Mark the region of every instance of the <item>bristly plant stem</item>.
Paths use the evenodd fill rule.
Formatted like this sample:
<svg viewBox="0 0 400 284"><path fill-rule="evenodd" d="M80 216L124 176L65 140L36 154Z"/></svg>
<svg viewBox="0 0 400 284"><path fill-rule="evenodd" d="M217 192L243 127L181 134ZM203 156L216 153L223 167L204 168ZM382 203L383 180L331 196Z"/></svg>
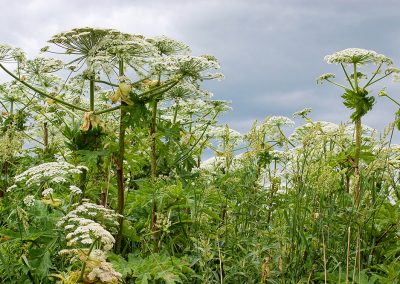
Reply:
<svg viewBox="0 0 400 284"><path fill-rule="evenodd" d="M119 138L119 150L117 160L117 176L118 198L118 203L117 210L118 214L123 215L124 211L124 178L123 165L125 149L125 133L126 127L125 123L126 109L127 104L121 100L120 111L120 115ZM122 235L123 217L119 217L119 230L116 239L115 252L119 253L121 249ZM123 61L124 60L120 59L119 64L119 76L124 76L124 68Z"/></svg>

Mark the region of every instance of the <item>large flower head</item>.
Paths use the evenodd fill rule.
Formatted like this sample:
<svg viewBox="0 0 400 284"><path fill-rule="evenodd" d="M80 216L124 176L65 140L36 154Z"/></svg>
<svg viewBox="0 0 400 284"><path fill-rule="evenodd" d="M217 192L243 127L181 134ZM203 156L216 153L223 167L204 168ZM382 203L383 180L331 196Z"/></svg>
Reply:
<svg viewBox="0 0 400 284"><path fill-rule="evenodd" d="M357 64L364 65L369 63L378 64L385 64L390 65L393 63L391 59L383 54L379 54L373 50L369 50L357 48L349 48L334 53L330 55L325 56L324 59L328 64Z"/></svg>

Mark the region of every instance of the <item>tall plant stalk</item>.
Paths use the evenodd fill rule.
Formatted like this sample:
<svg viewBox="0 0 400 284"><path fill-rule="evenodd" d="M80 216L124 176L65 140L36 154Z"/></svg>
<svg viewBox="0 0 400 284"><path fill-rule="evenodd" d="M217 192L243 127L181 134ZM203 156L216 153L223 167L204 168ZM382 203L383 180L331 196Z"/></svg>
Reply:
<svg viewBox="0 0 400 284"><path fill-rule="evenodd" d="M355 177L354 186L354 203L356 208L358 208L361 188L361 175L359 165L360 156L362 140L362 135L361 116L360 116L355 119L355 146L354 165L353 164L354 171L354 179ZM354 75L354 92L359 92L357 73L357 67L355 63L353 65L354 72L353 77Z"/></svg>
<svg viewBox="0 0 400 284"><path fill-rule="evenodd" d="M119 253L121 249L122 237L122 232L123 218L122 216L124 212L125 198L124 193L124 176L123 165L125 150L125 134L126 126L125 122L126 110L126 103L121 99L120 110L119 137L119 143L117 160L116 165L117 163L117 177L118 199L117 212L121 215L118 220L119 224L119 230L116 238L115 251L117 253ZM119 76L124 76L124 66L123 61L124 60L120 59L119 64Z"/></svg>
<svg viewBox="0 0 400 284"><path fill-rule="evenodd" d="M400 72L400 70L393 68L387 68L381 77L375 79L377 75L382 73L381 69L384 63L389 66L393 63L392 60L384 55L376 53L375 51L356 48L350 48L332 54L325 57L326 62L330 64L340 64L345 75L349 86L347 87L341 84L334 82L335 74L329 73L323 74L318 78L317 82L321 82L326 81L346 90L342 96L344 105L353 111L351 118L354 123L355 131L354 155L352 158L352 166L354 174L354 183L353 187L354 201L354 207L359 208L361 189L361 181L360 158L362 142L362 127L361 120L364 115L371 110L375 102L375 98L368 95L366 88L388 76L391 74ZM365 64L375 64L379 66L373 71L370 78L363 86L359 85L362 78L367 78L367 76L357 70L357 66L367 65ZM354 73L349 75L344 65L351 65Z"/></svg>
<svg viewBox="0 0 400 284"><path fill-rule="evenodd" d="M89 91L90 99L89 97L90 103L90 111L93 111L94 113L94 98L95 86L94 75L93 76L90 80L90 87Z"/></svg>
<svg viewBox="0 0 400 284"><path fill-rule="evenodd" d="M157 173L157 163L156 142L156 134L157 112L158 102L159 101L155 100L152 105L152 114L150 130L150 135L151 143L150 141L151 147L151 153L150 157L151 165L151 178L153 181L156 177Z"/></svg>
<svg viewBox="0 0 400 284"><path fill-rule="evenodd" d="M49 146L48 128L48 124L49 123L45 122L43 124L43 143L44 147L43 152L46 154L48 152Z"/></svg>

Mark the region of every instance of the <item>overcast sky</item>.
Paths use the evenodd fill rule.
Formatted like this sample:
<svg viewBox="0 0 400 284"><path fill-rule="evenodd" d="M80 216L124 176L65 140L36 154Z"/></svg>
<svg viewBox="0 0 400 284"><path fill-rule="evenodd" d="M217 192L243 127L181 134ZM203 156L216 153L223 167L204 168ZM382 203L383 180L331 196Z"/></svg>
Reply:
<svg viewBox="0 0 400 284"><path fill-rule="evenodd" d="M87 26L113 28L126 32L148 36L164 35L183 41L191 47L195 55L212 54L218 58L226 78L221 82L209 83L204 87L214 93L214 98L232 101L233 110L220 120L243 132L249 129L253 120L262 120L269 115L289 115L308 106L313 109L311 116L314 120L325 120L337 123L348 120L350 112L341 103L341 90L333 86L316 84L316 78L323 73L333 72L341 79L341 71L338 66L326 64L323 60L325 55L350 47L356 47L375 50L392 58L396 66L400 67L400 1L343 0L263 0L196 0L191 1L177 0L140 1L130 0L85 0L0 0L1 9L0 26L0 41L24 49L31 56L37 55L39 50L53 34L73 28ZM377 96L377 103L373 110L365 119L366 124L381 129L392 120L397 107L383 98ZM400 85L387 80L388 92L394 97L400 99ZM378 85L372 91L379 91Z"/></svg>

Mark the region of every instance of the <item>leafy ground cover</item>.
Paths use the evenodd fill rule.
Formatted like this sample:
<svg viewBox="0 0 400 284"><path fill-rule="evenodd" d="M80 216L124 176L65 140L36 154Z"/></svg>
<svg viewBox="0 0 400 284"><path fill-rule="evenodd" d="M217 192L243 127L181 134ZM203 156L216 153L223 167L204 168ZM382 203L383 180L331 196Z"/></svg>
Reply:
<svg viewBox="0 0 400 284"><path fill-rule="evenodd" d="M201 88L203 80L222 80L217 59L211 55L194 56L184 43L165 37L150 38L107 29L79 28L53 36L38 57L29 60L21 49L0 44L0 69L11 77L9 81L0 85L0 282L5 283L400 283L399 179L400 147L392 141L393 134L400 125L399 112L394 113L393 123L380 132L362 124L362 117L373 108L377 94L399 104L383 89L375 95L370 90L372 85L389 77L396 77L400 71L392 66L392 59L373 51L354 48L328 55L325 59L328 64L337 64L342 75L337 82L334 74L324 74L317 81L321 83L331 83L341 90L344 105L353 111L349 122L340 124L312 120L312 111L306 108L294 114L305 122L296 127L290 117L267 116L264 121L254 123L248 133L242 134L218 122L218 116L230 109L228 102L215 100L210 92ZM202 159L205 150L214 152L215 156L206 160Z"/></svg>

